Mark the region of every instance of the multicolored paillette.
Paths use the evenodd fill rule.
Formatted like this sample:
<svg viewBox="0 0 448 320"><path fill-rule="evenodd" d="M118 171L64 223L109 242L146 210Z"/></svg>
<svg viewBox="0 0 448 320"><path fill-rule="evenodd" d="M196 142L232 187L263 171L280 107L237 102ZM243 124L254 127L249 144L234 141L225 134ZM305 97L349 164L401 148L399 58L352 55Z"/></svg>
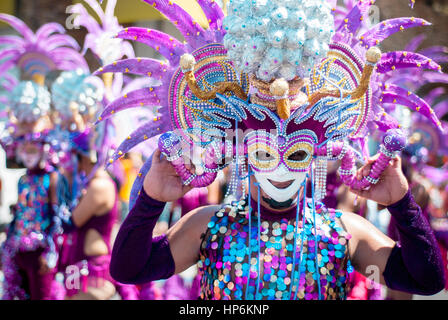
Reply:
<svg viewBox="0 0 448 320"><path fill-rule="evenodd" d="M351 237L340 225L338 221L343 212L325 208L322 203L316 204L316 226L314 226L310 202L306 211L304 228L301 221L298 221L298 228L295 233L296 219L275 221L261 221L259 233L257 219L253 213L249 222L249 207L243 207L246 201L241 201L236 205L222 208L212 218L208 225L208 229L203 238L198 265L201 276L201 298L215 300L246 299L288 300L295 299L345 299L348 275L352 270L348 253L348 241ZM297 244L294 249L294 240Z"/></svg>
<svg viewBox="0 0 448 320"><path fill-rule="evenodd" d="M50 183L50 175L47 173L36 175L25 175L20 178L18 189L18 200L13 231L11 237L11 241L16 249L22 251L32 251L45 244L46 234L51 223L50 209L48 191Z"/></svg>

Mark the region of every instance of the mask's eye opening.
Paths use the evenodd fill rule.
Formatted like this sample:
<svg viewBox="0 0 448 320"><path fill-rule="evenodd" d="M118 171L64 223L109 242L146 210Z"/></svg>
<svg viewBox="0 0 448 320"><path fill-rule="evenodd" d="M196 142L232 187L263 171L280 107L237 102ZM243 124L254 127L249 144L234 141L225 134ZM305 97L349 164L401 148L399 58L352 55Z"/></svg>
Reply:
<svg viewBox="0 0 448 320"><path fill-rule="evenodd" d="M288 156L288 160L290 161L294 161L298 162L303 161L307 158L308 154L306 151L302 150L299 150L295 152Z"/></svg>
<svg viewBox="0 0 448 320"><path fill-rule="evenodd" d="M256 159L260 161L268 161L275 160L275 157L269 153L268 152L259 150L260 151L256 151L255 154Z"/></svg>

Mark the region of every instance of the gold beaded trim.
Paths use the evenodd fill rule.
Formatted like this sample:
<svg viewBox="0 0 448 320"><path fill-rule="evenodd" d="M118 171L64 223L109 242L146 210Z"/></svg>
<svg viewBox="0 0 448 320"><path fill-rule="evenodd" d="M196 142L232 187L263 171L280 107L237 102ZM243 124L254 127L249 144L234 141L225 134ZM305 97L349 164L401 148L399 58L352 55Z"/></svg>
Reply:
<svg viewBox="0 0 448 320"><path fill-rule="evenodd" d="M297 78L299 79L288 81L289 87L289 102L291 110L293 110L297 107L307 102L307 95L300 90L307 84L307 79ZM256 88L260 94L264 96L273 97L272 93L270 91L270 86L273 81L267 82L257 79L254 75L250 75L249 79L250 85ZM266 99L259 95L255 94L251 96L251 102L257 104L264 106L268 108L272 111L276 111L278 112L284 109L280 108L279 110L279 106L276 99ZM287 111L283 116L286 116Z"/></svg>

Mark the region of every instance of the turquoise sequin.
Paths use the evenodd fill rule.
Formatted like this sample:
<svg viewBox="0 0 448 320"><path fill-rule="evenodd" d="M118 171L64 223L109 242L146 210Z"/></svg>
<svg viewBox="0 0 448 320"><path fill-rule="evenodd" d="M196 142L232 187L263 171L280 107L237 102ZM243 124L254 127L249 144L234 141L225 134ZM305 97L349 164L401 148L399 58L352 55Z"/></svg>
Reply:
<svg viewBox="0 0 448 320"><path fill-rule="evenodd" d="M50 178L49 174L24 175L19 179L18 190L18 198L14 222L12 237L12 241L17 249L28 251L34 250L41 246L45 245L46 236L51 223L49 200L48 191L50 182Z"/></svg>

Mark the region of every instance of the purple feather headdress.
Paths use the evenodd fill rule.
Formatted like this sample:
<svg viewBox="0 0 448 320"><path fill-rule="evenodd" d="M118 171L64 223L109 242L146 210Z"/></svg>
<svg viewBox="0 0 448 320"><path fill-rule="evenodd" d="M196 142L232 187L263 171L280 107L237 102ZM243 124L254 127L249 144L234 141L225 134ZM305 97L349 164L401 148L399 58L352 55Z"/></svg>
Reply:
<svg viewBox="0 0 448 320"><path fill-rule="evenodd" d="M84 0L94 11L99 18L101 23L98 23L96 19L89 14L85 7L81 4L76 4L70 7L69 12L76 15L74 22L75 26L82 26L86 28L88 32L84 42L83 53L90 49L103 65L111 63L116 60L125 57L134 58L134 51L132 46L129 42L115 38L116 34L122 29L114 13L117 0L108 0L104 12L100 4L97 0Z"/></svg>
<svg viewBox="0 0 448 320"><path fill-rule="evenodd" d="M427 91L424 96L425 100L415 107L420 109L422 105L431 106L434 111L430 113L429 117L424 114L415 111L408 120L409 126L410 144L408 148L411 156L415 156L421 149L427 150L429 154L443 157L448 155L448 123L442 120L441 125L444 130L444 133L433 126L432 119L443 119L448 113L448 106L447 99L448 91L444 88L448 82L448 75L430 70L425 70L422 68L411 68L401 70L393 74L384 75L384 81L394 86L400 86L409 90L425 92L424 86L432 83L432 88ZM439 64L444 64L448 62L448 48L441 46L432 46L418 51L419 56L424 56ZM426 36L421 34L411 40L406 47L406 51L417 51ZM419 161L422 166L426 161ZM403 92L404 96L408 94Z"/></svg>
<svg viewBox="0 0 448 320"><path fill-rule="evenodd" d="M14 94L8 100L9 105L19 110L19 114L29 116L33 114L41 115L35 110L45 107L50 109L50 94L44 86L46 74L53 71L67 71L77 69L88 71L88 64L79 52L79 46L75 39L65 33L64 26L53 22L42 25L35 33L21 20L13 16L5 14L0 14L0 20L14 28L18 35L10 35L0 36L0 44L5 45L0 51L0 57L3 61L0 67L0 77L6 77L5 88ZM2 145L12 157L16 146L24 140L17 136L19 130L13 130L16 125L14 120L11 116L7 125L10 135L2 141L13 141L12 145L8 143ZM30 102L29 98L22 93L16 94L11 90L18 87L27 82L29 87L34 86L36 92L40 91L44 92L45 104L36 99L38 104ZM33 132L25 135L24 139L34 141L37 135L50 139L50 131ZM32 80L32 81L20 82L7 73L16 66L21 73L20 78ZM53 162L55 153L50 142L50 147L46 152L49 164ZM24 120L16 115L19 121L17 128ZM45 128L51 125L45 120ZM26 130L32 129L26 126Z"/></svg>
<svg viewBox="0 0 448 320"><path fill-rule="evenodd" d="M21 20L13 16L6 14L0 14L0 20L8 24L16 30L19 34L18 36L0 36L0 43L6 46L0 50L0 59L5 59L0 67L0 76L3 76L7 71L16 66L20 68L23 73L23 76L29 78L43 77L51 71L56 70L70 70L78 68L88 69L87 63L78 51L79 47L76 41L70 36L66 35L63 26L57 23L48 23L40 27L35 33Z"/></svg>
<svg viewBox="0 0 448 320"><path fill-rule="evenodd" d="M370 82L372 109L370 114L367 128L372 130L376 128L383 132L400 126L398 121L389 115L390 106L399 104L409 108L413 111L417 112L428 118L432 125L443 131L442 124L428 103L411 91L418 88L408 89L397 79L417 81L424 79L428 82L435 82L437 77L445 82L448 76L443 74L439 63L443 63L444 59L436 59L436 56L440 56L441 51L434 48L414 53L422 39L417 39L403 51L397 51L384 53ZM337 31L333 38L334 42L347 44L358 56L363 56L370 47L380 45L382 41L394 34L410 28L430 25L430 23L422 19L412 17L408 18L396 18L383 21L365 30L369 9L376 1L349 1L351 9L343 19L339 19L340 25L336 27ZM347 12L343 8L337 8L335 12L340 13ZM410 1L411 8L415 1ZM351 20L350 17L357 17Z"/></svg>
<svg viewBox="0 0 448 320"><path fill-rule="evenodd" d="M418 58L418 64L420 67L401 69L396 72L384 74L382 79L384 83L388 83L403 87L415 92L419 91L424 86L431 83L438 86L432 89L424 96L426 103L432 106L435 111L435 115L440 119L443 115L442 108L438 108L437 104L443 105L443 96L447 94L444 89L439 86L448 84L448 75L434 70L439 65L448 63L448 47L438 46L433 46L416 51L427 36L422 34L412 39L406 47L404 52L408 52L417 51L416 55ZM433 68L425 68L421 67L425 64L433 64Z"/></svg>
<svg viewBox="0 0 448 320"><path fill-rule="evenodd" d="M118 61L100 68L95 74L114 73L121 73L127 75L136 75L150 80L150 85L124 93L108 105L99 117L99 121L104 121L120 111L136 108L136 113L145 108L150 108L154 116L141 125L133 132L128 134L125 140L117 149L108 162L112 163L143 142L150 142L153 137L174 128L170 114L172 111L170 106L182 102L174 97L170 100L169 85L170 81L180 69L180 57L184 54L193 52L198 48L218 43L222 43L225 32L222 27L222 21L224 17L223 11L215 1L209 0L199 0L198 3L204 12L210 26L206 31L183 9L173 1L160 0L150 1L146 2L165 16L180 32L186 41L184 43L174 37L156 30L136 27L126 28L120 31L117 36L120 39L134 41L145 44L160 53L165 60L160 60L145 58L134 58ZM138 178L133 188L131 202L139 188L140 179ZM142 167L141 172L148 170L148 162ZM224 50L221 44L219 50Z"/></svg>
<svg viewBox="0 0 448 320"><path fill-rule="evenodd" d="M104 1L90 0L86 0L87 5L93 10L97 17L93 17L87 10L87 6L82 4L76 4L70 8L70 13L75 14L74 24L86 28L88 32L85 38L83 49L83 53L90 49L102 65L109 64L116 60L124 57L131 58L135 57L134 50L130 42L116 37L117 33L123 29L114 13L117 0L108 0L104 11L101 5ZM108 119L103 123L96 127L96 140L94 144L98 155L99 162L104 162L116 148L116 141L125 137L123 131L127 128L135 128L141 125L140 117L127 115L127 117L118 117L115 119ZM104 107L114 100L132 90L132 88L140 88L145 85L149 85L148 79L137 79L133 80L128 77L121 74L115 74L107 73L102 75L105 89L105 95L102 102ZM92 134L88 135L91 140Z"/></svg>
<svg viewBox="0 0 448 320"><path fill-rule="evenodd" d="M117 112L133 108L144 107L156 108L159 112L149 121L127 136L123 149L119 148L111 159L115 160L138 144L173 128L170 117L169 89L168 84L179 69L180 58L183 54L192 52L197 48L215 43L221 43L226 31L222 30L222 21L224 14L218 4L210 0L199 0L198 2L209 20L209 29L205 30L181 7L171 1L157 0L155 1L145 1L167 17L178 29L187 41L183 43L171 36L156 30L136 27L126 28L118 33L117 37L121 39L136 41L151 47L160 53L166 60L164 61L146 58L137 58L118 61L101 68L94 74L102 74L110 72L136 75L146 77L152 80L155 85L134 90L123 95L108 105L99 118L100 121L107 119Z"/></svg>
<svg viewBox="0 0 448 320"><path fill-rule="evenodd" d="M226 33L223 27L224 13L214 0L196 0L209 22L208 29L203 28L183 9L172 1L162 0L144 0L165 16L180 32L184 38L184 42L157 30L134 27L126 28L118 33L117 38L140 42L153 48L163 56L164 60L141 58L128 59L114 62L99 69L95 74L114 73L130 74L159 81L159 84L137 89L126 93L108 105L99 117L99 121L104 121L121 111L145 107L158 108L158 115L129 135L109 161L114 161L140 143L169 130L180 129L191 133L196 131L195 122L199 121L214 129L232 128L235 124L224 120L226 109L218 98L198 98L197 92L201 90L210 90L222 83L231 83L238 84L242 90L241 95L249 94L250 85L247 74L237 72L223 44ZM336 7L336 1L328 1L333 7L336 22L328 56L316 65L310 76L312 85L307 90L308 96L328 86L329 80L339 84L341 74L346 80L341 88L347 92L355 90L361 81L361 76L367 65L363 58L371 47L378 46L391 35L412 27L430 25L425 20L416 18L399 18L387 20L373 26L367 25L369 10L376 1L345 1L342 7ZM385 112L387 105L392 103L406 106L430 119L431 123L441 129L440 121L426 102L415 94L399 86L385 83L384 78L389 72L420 67L440 74L441 68L437 62L419 53L408 51L398 51L383 54L380 58L376 71L371 75L369 87L355 105L348 104L342 117L343 123L334 124L340 137L346 137L365 145L367 135L370 131L395 129L399 127L398 121ZM193 70L197 87L195 88L186 83L185 74ZM180 58L185 55L193 58L197 64L183 64L188 60ZM134 191L139 189L142 180L137 179ZM150 167L147 162L142 169L142 173ZM326 75L326 81L321 78L319 71ZM235 121L240 121L239 116L234 114ZM220 96L224 101L226 96Z"/></svg>
<svg viewBox="0 0 448 320"><path fill-rule="evenodd" d="M136 128L137 133L140 128L145 126L145 124L153 119L157 116L157 108L139 108L137 109L131 109L126 112L119 113L110 120L114 128L114 142L119 142L119 146L113 146L114 150L129 150L132 148L134 152L141 154L147 159L153 152L157 145L156 137L149 139L144 143L139 143L143 141L143 136L141 137L142 141L127 139L130 133ZM120 74L115 74L112 91L113 97L118 98L135 90L147 87L155 86L159 82L148 77L142 78L131 79ZM121 156L123 153L117 154L117 156Z"/></svg>

